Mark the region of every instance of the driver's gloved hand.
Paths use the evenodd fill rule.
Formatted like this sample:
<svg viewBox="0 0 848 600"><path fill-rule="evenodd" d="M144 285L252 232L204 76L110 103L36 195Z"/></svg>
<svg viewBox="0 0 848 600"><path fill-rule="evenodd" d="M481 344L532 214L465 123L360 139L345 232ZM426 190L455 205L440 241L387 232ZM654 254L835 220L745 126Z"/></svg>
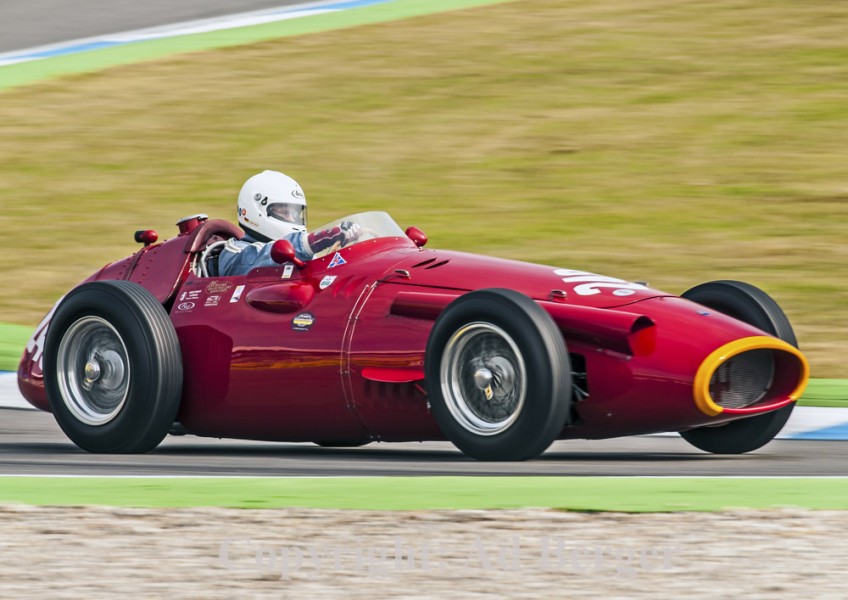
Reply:
<svg viewBox="0 0 848 600"><path fill-rule="evenodd" d="M360 225L351 221L344 221L339 225L344 235L344 240L345 244L350 242L358 238L361 233L361 229Z"/></svg>

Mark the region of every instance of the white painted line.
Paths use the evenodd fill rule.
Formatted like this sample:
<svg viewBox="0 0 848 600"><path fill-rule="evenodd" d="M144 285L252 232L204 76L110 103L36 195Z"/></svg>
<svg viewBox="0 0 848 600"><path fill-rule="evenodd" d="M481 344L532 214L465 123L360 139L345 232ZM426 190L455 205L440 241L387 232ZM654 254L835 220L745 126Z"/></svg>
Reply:
<svg viewBox="0 0 848 600"><path fill-rule="evenodd" d="M327 0L320 2L312 2L198 20L189 21L161 26L73 40L9 52L0 53L0 67L25 62L137 42L203 33L263 24L339 11L392 1L390 0Z"/></svg>
<svg viewBox="0 0 848 600"><path fill-rule="evenodd" d="M775 439L809 439L848 440L848 408L806 407L802 406L795 409L786 426ZM17 386L17 374L13 372L0 372L0 409L7 408L37 410L24 399ZM667 433L653 434L653 437L676 437L680 435L671 431ZM844 431L834 431L834 428L844 428ZM822 432L821 436L816 432Z"/></svg>
<svg viewBox="0 0 848 600"><path fill-rule="evenodd" d="M413 474L397 476L393 475L374 475L280 476L196 475L140 475L84 474L0 473L0 478L75 478L98 479L236 479L248 480L301 479L307 480L322 479L383 479L387 480L441 478L449 477L453 479L469 479L490 478L494 476L482 476L472 473L464 475L428 475L422 476ZM635 476L629 475L575 475L561 477L561 479L579 480L596 479L618 479L623 480L644 479L648 480L683 479L714 480L718 479L763 480L773 480L796 479L801 480L820 479L847 480L848 476L830 475L813 475L809 476L789 475L785 476L755 475L646 475ZM501 475L495 477L523 479L527 476ZM537 478L551 478L546 475L530 475Z"/></svg>
<svg viewBox="0 0 848 600"><path fill-rule="evenodd" d="M249 476L227 475L135 475L111 474L74 474L16 473L0 473L0 478L26 477L31 478L83 478L106 479L241 479L245 480L252 479L258 480L275 479L338 479L361 478L379 478L394 479L396 476L343 475L313 476ZM821 478L839 478L836 476L824 476ZM409 477L418 477L412 475Z"/></svg>
<svg viewBox="0 0 848 600"><path fill-rule="evenodd" d="M802 406L796 407L787 423L775 439L840 440L848 440L848 408L828 407L813 407ZM671 432L652 434L652 437L678 437L679 433ZM835 427L841 430L835 431Z"/></svg>
<svg viewBox="0 0 848 600"><path fill-rule="evenodd" d="M777 439L790 439L802 437L806 439L816 439L815 432L842 426L848 427L848 409L831 407L797 407L784 428L777 437Z"/></svg>
<svg viewBox="0 0 848 600"><path fill-rule="evenodd" d="M10 408L29 409L36 410L33 406L26 401L21 394L18 388L17 381L17 374L14 372L0 372L0 408Z"/></svg>

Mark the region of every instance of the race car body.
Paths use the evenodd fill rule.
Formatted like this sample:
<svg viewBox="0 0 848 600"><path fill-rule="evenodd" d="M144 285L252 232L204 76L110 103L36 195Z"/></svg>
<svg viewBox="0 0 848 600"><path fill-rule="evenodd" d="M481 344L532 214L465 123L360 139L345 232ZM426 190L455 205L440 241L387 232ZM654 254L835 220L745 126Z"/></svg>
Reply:
<svg viewBox="0 0 848 600"><path fill-rule="evenodd" d="M106 266L61 299L35 332L18 369L22 394L36 407L53 412L66 434L81 447L98 452L137 452L152 449L174 428L201 436L356 445L377 441L450 440L472 457L489 460L523 460L540 454L554 439L611 437L677 430L697 447L713 452L743 453L766 444L781 429L808 379L808 367L784 314L766 293L742 282L722 281L699 285L680 297L634 283L581 271L426 248L426 237L414 227L404 232L386 213L372 212L345 217L364 231L360 239L301 264L283 243L278 266L255 269L242 277L210 277L207 267L223 239L242 236L232 224L196 216L180 221L180 234L158 245L152 231L136 232L145 246L130 257Z"/></svg>

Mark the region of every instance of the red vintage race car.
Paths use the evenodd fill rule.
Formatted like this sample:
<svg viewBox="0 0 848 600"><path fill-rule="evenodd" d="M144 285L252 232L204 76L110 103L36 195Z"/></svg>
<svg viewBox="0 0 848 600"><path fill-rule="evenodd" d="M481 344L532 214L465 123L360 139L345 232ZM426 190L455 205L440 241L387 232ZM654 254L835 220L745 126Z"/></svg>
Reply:
<svg viewBox="0 0 848 600"><path fill-rule="evenodd" d="M766 444L781 430L807 382L809 370L785 314L765 292L739 281L716 281L696 286L679 297L640 284L581 271L425 248L426 236L413 226L404 232L385 212L368 212L344 218L360 225L365 234L347 247L334 247L304 264L296 259L288 242L275 242L276 267L258 268L241 277L208 276L223 239L243 236L233 224L199 215L179 221L179 234L161 244L153 231L135 232L143 247L130 257L107 265L58 301L28 343L18 371L21 392L34 406L52 413L71 441L91 452L146 452L156 447L170 431L205 436L354 446L374 441L450 440L467 455L484 460L525 460L539 455L556 439L599 438L676 431L696 447L714 453L744 453Z"/></svg>

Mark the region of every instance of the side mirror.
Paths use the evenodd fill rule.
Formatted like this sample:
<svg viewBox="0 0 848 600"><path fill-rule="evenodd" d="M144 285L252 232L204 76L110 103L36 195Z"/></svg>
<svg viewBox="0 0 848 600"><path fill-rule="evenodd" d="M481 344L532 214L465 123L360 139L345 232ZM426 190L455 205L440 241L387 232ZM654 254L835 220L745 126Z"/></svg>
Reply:
<svg viewBox="0 0 848 600"><path fill-rule="evenodd" d="M415 245L420 248L423 247L427 243L428 239L425 233L416 227L411 226L407 228L405 232L408 238L412 240Z"/></svg>
<svg viewBox="0 0 848 600"><path fill-rule="evenodd" d="M158 240L158 233L154 230L139 230L134 233L134 239L136 243L143 243L146 247L154 243Z"/></svg>
<svg viewBox="0 0 848 600"><path fill-rule="evenodd" d="M295 257L295 251L292 244L289 240L276 240L273 244L271 250L271 258L278 264L292 263L299 268L303 268L305 266L305 262Z"/></svg>

